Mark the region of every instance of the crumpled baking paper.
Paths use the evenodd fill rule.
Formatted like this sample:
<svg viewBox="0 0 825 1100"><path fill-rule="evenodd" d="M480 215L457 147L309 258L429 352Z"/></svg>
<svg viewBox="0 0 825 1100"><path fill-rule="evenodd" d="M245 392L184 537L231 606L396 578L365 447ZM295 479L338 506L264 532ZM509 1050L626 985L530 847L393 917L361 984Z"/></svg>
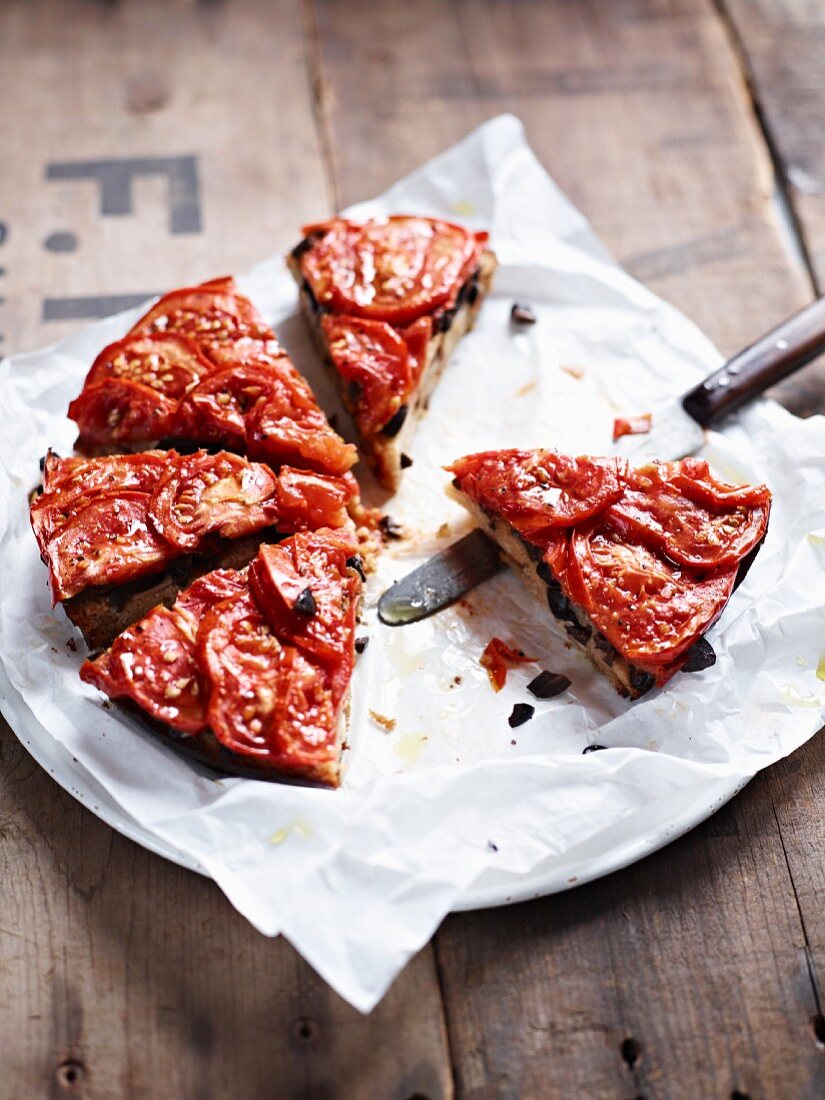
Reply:
<svg viewBox="0 0 825 1100"><path fill-rule="evenodd" d="M710 636L719 658L714 668L676 679L633 704L620 699L579 653L567 648L509 570L480 586L464 603L420 624L391 630L376 623L374 605L386 585L469 529L463 511L445 497L443 464L469 451L502 446L552 445L573 453L609 451L613 416L648 409L694 383L721 361L717 351L692 324L620 270L537 162L515 117L501 116L352 214L422 212L489 229L500 263L495 290L440 384L415 440L401 492L385 506L406 530L369 583L364 628L372 642L357 664L344 787L332 792L223 777L185 761L78 681L83 646L60 609L50 609L46 579L28 523L26 493L38 480L38 459L50 445L67 454L75 433L64 412L98 349L123 333L140 310L110 318L44 351L10 358L0 368L0 555L0 705L17 734L61 784L126 835L213 877L234 905L265 935L283 934L345 999L368 1012L450 909L496 904L567 888L642 857L705 818L759 770L793 751L822 725L825 700L825 420L801 420L762 400L709 437L705 453L721 477L767 482L775 495L770 531L755 564ZM331 411L338 403L296 316L295 290L279 253L241 279ZM477 660L494 634L538 659L511 671L505 689L496 696ZM568 673L573 687L552 701L533 701L525 686L541 667ZM516 330L508 321L515 298L530 302L538 324ZM515 701L535 702L535 718L513 731L506 722ZM395 724L390 732L372 718L371 711ZM596 742L609 751L581 754Z"/></svg>

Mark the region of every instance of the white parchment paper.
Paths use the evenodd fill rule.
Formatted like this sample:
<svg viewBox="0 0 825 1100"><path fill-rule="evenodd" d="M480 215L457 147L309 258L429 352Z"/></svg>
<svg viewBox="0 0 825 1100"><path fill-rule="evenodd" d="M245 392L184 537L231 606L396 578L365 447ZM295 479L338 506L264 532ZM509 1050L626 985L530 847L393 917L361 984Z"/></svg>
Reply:
<svg viewBox="0 0 825 1100"><path fill-rule="evenodd" d="M103 321L50 349L6 360L0 367L0 705L16 732L59 782L123 832L212 876L235 906L265 935L284 934L341 995L366 1012L451 908L497 903L565 888L639 858L705 817L759 770L795 750L822 725L825 696L825 420L799 421L773 403L760 402L710 438L705 454L722 477L768 482L775 496L770 531L756 563L711 635L718 663L701 674L683 675L632 705L620 699L581 655L567 648L509 571L481 586L460 606L414 626L389 631L375 622L374 603L387 584L469 529L464 513L444 496L442 464L472 450L511 445L550 445L577 453L609 450L613 416L652 408L668 394L681 392L720 362L717 351L693 325L615 266L589 228L536 162L516 118L501 116L352 214L419 211L490 229L501 266L474 333L463 341L418 431L402 490L386 507L410 535L387 554L369 584L364 630L372 641L357 665L344 787L335 792L224 778L192 765L111 709L76 676L84 651L62 611L50 609L45 576L28 523L26 494L38 479L38 458L49 445L67 454L76 431L64 414L97 350L123 333L140 310ZM240 279L332 411L338 404L295 315L295 290L279 253ZM512 671L505 690L495 696L477 659L494 633L541 659ZM533 701L525 686L541 667L569 673L574 685L554 701ZM507 322L513 298L530 301L539 324L515 332ZM516 701L537 702L534 720L512 731L506 719ZM370 718L370 709L396 722L390 733ZM581 755L590 742L609 750Z"/></svg>

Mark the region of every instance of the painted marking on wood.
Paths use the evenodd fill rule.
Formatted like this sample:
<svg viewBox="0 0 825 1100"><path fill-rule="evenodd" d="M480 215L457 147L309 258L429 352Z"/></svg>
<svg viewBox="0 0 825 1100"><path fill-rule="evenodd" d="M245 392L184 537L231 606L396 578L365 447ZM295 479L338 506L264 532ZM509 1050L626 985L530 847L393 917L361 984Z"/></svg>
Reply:
<svg viewBox="0 0 825 1100"><path fill-rule="evenodd" d="M136 306L155 296L156 292L146 291L132 294L100 295L45 299L43 303L43 312L42 316L44 321L59 321L89 319L99 319Z"/></svg>

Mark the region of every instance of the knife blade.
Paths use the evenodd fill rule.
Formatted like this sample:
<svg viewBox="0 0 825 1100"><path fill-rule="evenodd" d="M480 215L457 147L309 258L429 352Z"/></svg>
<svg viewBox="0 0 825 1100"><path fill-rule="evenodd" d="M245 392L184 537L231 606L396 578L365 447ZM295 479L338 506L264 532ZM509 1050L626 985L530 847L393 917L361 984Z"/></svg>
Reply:
<svg viewBox="0 0 825 1100"><path fill-rule="evenodd" d="M820 298L789 318L733 358L685 394L653 410L650 433L624 436L613 445L613 453L623 455L636 465L655 459L670 460L685 457L701 447L706 429L825 351L825 298ZM501 568L497 545L479 529L415 569L385 592L378 604L380 620L391 627L418 621L451 604Z"/></svg>
<svg viewBox="0 0 825 1100"><path fill-rule="evenodd" d="M692 454L702 446L706 429L809 362L825 350L825 298L820 298L789 318L738 354L692 389L652 410L650 432L624 436L613 444L613 453L624 456L636 465L655 460L673 460Z"/></svg>

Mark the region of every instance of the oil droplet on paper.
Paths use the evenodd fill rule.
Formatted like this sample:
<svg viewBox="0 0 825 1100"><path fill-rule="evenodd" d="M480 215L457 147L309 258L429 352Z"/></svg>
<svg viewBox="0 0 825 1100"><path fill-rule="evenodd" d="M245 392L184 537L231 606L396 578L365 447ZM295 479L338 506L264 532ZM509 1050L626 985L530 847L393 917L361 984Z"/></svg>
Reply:
<svg viewBox="0 0 825 1100"><path fill-rule="evenodd" d="M477 212L475 205L468 200L457 200L451 207L453 213L460 216L470 217L474 216Z"/></svg>
<svg viewBox="0 0 825 1100"><path fill-rule="evenodd" d="M395 747L395 753L405 764L410 765L414 764L418 759L423 751L425 743L427 739L426 735L412 734L404 734L399 739Z"/></svg>
<svg viewBox="0 0 825 1100"><path fill-rule="evenodd" d="M825 681L825 655L822 655L819 660L816 671L817 678L821 681Z"/></svg>
<svg viewBox="0 0 825 1100"><path fill-rule="evenodd" d="M310 839L314 834L314 829L311 823L305 819L300 817L296 817L272 834L270 838L270 845L277 846L283 844L290 835L294 835L301 839Z"/></svg>
<svg viewBox="0 0 825 1100"><path fill-rule="evenodd" d="M817 708L821 705L821 701L818 696L808 695L802 695L794 685L787 685L782 688L780 693L784 700L792 705L800 707Z"/></svg>
<svg viewBox="0 0 825 1100"><path fill-rule="evenodd" d="M815 546L825 546L825 535L814 532L811 532L806 535L808 542Z"/></svg>

